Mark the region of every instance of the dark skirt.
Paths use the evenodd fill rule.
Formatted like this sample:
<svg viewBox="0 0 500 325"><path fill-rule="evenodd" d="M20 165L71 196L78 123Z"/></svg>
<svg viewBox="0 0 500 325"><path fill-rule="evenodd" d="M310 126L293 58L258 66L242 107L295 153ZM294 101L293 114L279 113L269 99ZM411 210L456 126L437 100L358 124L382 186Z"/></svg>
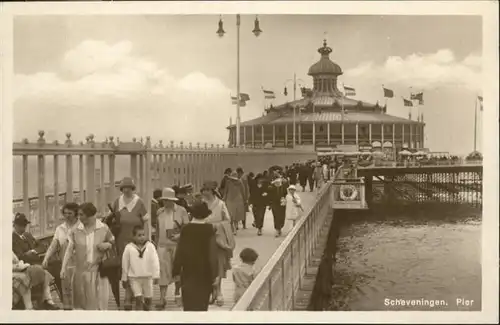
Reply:
<svg viewBox="0 0 500 325"><path fill-rule="evenodd" d="M182 285L181 290L182 294L183 310L186 311L208 311L209 302L212 291L212 287L211 283L196 283L187 279L182 279Z"/></svg>

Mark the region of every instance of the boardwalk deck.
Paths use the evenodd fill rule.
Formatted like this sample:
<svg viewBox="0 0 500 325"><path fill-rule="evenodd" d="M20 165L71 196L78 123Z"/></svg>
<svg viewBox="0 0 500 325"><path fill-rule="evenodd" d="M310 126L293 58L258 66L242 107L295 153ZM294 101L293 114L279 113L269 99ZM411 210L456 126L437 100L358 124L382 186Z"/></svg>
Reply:
<svg viewBox="0 0 500 325"><path fill-rule="evenodd" d="M266 211L262 236L256 236L256 229L251 226L253 219L250 213L247 222L248 228L244 230L239 230L236 239L236 247L234 251L234 256L231 262L233 266L239 263L239 253L243 248L250 247L256 250L259 254L259 258L256 264L257 269L261 269L271 257L284 239L287 234L290 230L292 226L291 221L286 221L283 231L283 236L276 238L274 234L273 217L271 211ZM232 274L230 270L227 274L227 278L222 280L222 288L224 299L224 305L220 307L215 305L210 306L209 311L227 311L231 309L234 304L233 299L233 291ZM314 204L316 196L316 191L312 192L297 192L301 198L304 207L304 211L308 212L310 208ZM169 287L167 295L167 305L165 310L172 311L182 311L181 307L177 306L174 299L174 285ZM159 304L159 287L155 286L153 305ZM118 310L117 306L113 298L111 293L108 310ZM123 300L124 294L123 289L121 289L121 297Z"/></svg>

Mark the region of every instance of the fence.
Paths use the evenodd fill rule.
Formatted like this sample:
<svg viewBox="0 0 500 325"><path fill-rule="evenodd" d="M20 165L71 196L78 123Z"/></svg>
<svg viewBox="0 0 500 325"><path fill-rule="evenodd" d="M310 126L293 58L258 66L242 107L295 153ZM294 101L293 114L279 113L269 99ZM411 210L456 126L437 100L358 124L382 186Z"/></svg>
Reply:
<svg viewBox="0 0 500 325"><path fill-rule="evenodd" d="M472 165L482 165L482 160L473 160L459 159L457 160L438 160L430 162L408 161L403 161L399 162L393 161L387 161L379 160L375 161L370 165L366 167L404 167L402 168L411 167L422 167L445 166L449 166ZM364 168L361 165L360 168Z"/></svg>
<svg viewBox="0 0 500 325"><path fill-rule="evenodd" d="M326 226L331 218L332 207L330 203L333 187L331 183L327 183L325 187L319 192L317 200L308 212L297 224L285 239L232 310L237 311L260 311L293 310L296 294L301 285L302 279L306 273L314 251L319 244L319 240L323 232L329 230Z"/></svg>
<svg viewBox="0 0 500 325"><path fill-rule="evenodd" d="M225 148L224 145L181 143L175 145L172 140L168 146L164 146L162 140L153 146L150 137L138 141L134 138L131 142L121 142L118 138L110 137L101 142L96 142L93 135L89 135L84 142L73 144L70 132L66 134L67 139L62 143L55 141L49 144L44 137L44 132L39 130L39 139L31 144L26 138L20 143L13 143L14 160L21 159L14 162L14 185L18 184L20 195L13 199L14 211L25 213L31 221L30 230L37 238L51 236L56 227L60 222L58 216L61 205L67 202L93 202L101 215L107 213L107 204L113 201L119 194L116 184L123 176L131 176L135 181L138 193L145 202L150 202L153 189L176 184L192 183L196 191L200 189L204 180L221 180L224 168L241 166L245 171L264 171L272 165L284 165L315 158L315 152L282 149L278 150ZM36 174L36 187L30 187L32 173ZM36 157L36 165L32 164L30 157ZM48 164L52 164L52 172L48 174ZM34 188L36 194L32 194Z"/></svg>

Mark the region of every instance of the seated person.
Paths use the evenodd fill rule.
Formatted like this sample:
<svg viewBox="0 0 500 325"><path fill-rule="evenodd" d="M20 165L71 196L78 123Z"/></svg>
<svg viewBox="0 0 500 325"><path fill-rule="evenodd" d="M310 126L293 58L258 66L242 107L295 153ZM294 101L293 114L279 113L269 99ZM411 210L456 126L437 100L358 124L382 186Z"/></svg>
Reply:
<svg viewBox="0 0 500 325"><path fill-rule="evenodd" d="M30 222L23 213L16 213L13 224L12 245L13 253L21 260L32 265L41 265L43 261L42 253L46 251L45 247L38 242L33 236L32 234L26 231L27 227ZM62 290L60 274L61 261L50 260L48 264L47 269L55 279L56 285L60 293Z"/></svg>
<svg viewBox="0 0 500 325"><path fill-rule="evenodd" d="M32 291L41 290L41 297L43 302L39 305L40 309L51 310L58 310L59 308L54 304L50 289L50 284L54 278L45 270L39 265L31 265L21 260L13 253L12 256L12 271L13 299L12 301L14 306L18 305L21 300L24 305L24 309L29 310L33 310L32 297Z"/></svg>
<svg viewBox="0 0 500 325"><path fill-rule="evenodd" d="M21 260L31 264L41 264L42 260L39 255L44 252L44 247L38 243L38 241L34 238L32 234L26 231L27 227L30 222L27 218L24 213L16 213L13 224L12 243L13 253Z"/></svg>

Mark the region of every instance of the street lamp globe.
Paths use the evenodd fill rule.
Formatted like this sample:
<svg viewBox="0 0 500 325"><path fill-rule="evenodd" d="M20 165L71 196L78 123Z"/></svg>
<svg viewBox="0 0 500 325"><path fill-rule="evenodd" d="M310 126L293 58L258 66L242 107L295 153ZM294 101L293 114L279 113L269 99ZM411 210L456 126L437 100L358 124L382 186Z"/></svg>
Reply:
<svg viewBox="0 0 500 325"><path fill-rule="evenodd" d="M257 38L262 32L261 28L260 30L259 21L257 17L256 18L254 24L254 30L252 31Z"/></svg>
<svg viewBox="0 0 500 325"><path fill-rule="evenodd" d="M223 28L223 23L222 19L220 19L218 25L219 26L217 32L215 33L217 33L219 37L223 37L225 33L224 29Z"/></svg>

